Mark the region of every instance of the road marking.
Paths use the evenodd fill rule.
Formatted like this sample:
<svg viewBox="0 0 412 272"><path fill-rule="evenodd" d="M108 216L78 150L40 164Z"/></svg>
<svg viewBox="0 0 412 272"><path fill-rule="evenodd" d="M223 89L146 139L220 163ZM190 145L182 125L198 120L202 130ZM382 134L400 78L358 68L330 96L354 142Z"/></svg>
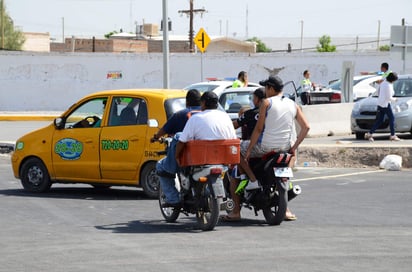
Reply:
<svg viewBox="0 0 412 272"><path fill-rule="evenodd" d="M337 175L321 176L314 177L308 178L296 179L292 180L292 182L303 181L315 180L322 179L330 179L343 177L359 175L375 173L384 172L387 170L371 170L373 171L368 171L353 173L341 174Z"/></svg>

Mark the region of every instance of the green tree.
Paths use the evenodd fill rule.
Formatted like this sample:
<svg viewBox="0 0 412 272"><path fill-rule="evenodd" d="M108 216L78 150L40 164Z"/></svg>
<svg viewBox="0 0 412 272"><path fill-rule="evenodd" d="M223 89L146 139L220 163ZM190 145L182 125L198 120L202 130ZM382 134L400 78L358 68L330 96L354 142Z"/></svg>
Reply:
<svg viewBox="0 0 412 272"><path fill-rule="evenodd" d="M105 38L108 39L113 35L118 33L118 32L114 30L115 31L112 31L104 35Z"/></svg>
<svg viewBox="0 0 412 272"><path fill-rule="evenodd" d="M5 5L4 4L4 0L0 0L0 49L13 50L21 50L25 40L24 34L20 31L14 28L13 20L9 16L6 11Z"/></svg>
<svg viewBox="0 0 412 272"><path fill-rule="evenodd" d="M272 50L265 45L261 40L256 37L253 37L253 38L246 40L250 42L255 42L256 44L257 53L258 52L271 52Z"/></svg>
<svg viewBox="0 0 412 272"><path fill-rule="evenodd" d="M318 52L335 52L336 50L336 46L329 44L331 43L331 39L330 36L326 35L323 35L323 36L319 38L319 42L320 46L318 44L317 47L316 46Z"/></svg>
<svg viewBox="0 0 412 272"><path fill-rule="evenodd" d="M379 49L381 51L390 51L390 46L388 45L382 45L384 46L380 46Z"/></svg>

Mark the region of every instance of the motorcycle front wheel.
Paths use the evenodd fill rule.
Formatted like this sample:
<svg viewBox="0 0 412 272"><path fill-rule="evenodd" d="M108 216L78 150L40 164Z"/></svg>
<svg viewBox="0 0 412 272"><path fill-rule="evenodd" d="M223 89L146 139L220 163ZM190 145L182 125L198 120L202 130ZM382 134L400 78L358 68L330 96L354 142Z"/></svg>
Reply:
<svg viewBox="0 0 412 272"><path fill-rule="evenodd" d="M196 217L199 228L204 231L208 231L213 230L217 223L219 218L219 209L218 200L212 195L210 190L209 185L205 185L203 189L201 204L196 214Z"/></svg>
<svg viewBox="0 0 412 272"><path fill-rule="evenodd" d="M159 187L159 205L162 215L166 221L166 222L171 223L175 222L179 216L180 212L180 210L175 208L169 207L162 207L162 204L166 203L166 199L161 187L160 185Z"/></svg>
<svg viewBox="0 0 412 272"><path fill-rule="evenodd" d="M284 219L286 214L288 198L287 191L284 187L288 187L283 185L281 180L279 179L278 178L277 183L278 201L275 205L271 207L267 207L262 209L266 222L270 225L280 225Z"/></svg>

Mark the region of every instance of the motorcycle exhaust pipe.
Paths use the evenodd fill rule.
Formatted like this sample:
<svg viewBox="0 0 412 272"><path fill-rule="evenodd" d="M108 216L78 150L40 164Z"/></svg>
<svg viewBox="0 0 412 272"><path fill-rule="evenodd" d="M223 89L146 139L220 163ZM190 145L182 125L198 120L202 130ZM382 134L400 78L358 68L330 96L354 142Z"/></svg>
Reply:
<svg viewBox="0 0 412 272"><path fill-rule="evenodd" d="M300 186L299 185L295 185L290 189L288 191L288 201L290 201L300 194L301 194L302 190Z"/></svg>

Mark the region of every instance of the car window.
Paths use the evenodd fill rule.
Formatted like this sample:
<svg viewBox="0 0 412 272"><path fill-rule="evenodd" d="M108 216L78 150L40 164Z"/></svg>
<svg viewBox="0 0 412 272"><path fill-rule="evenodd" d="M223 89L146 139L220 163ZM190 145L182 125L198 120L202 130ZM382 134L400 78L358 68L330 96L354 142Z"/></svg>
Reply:
<svg viewBox="0 0 412 272"><path fill-rule="evenodd" d="M395 97L412 97L412 79L406 78L408 79L398 79L398 80L394 82L394 85Z"/></svg>
<svg viewBox="0 0 412 272"><path fill-rule="evenodd" d="M66 117L65 128L76 128L95 127L99 127L100 125L107 101L107 97L100 98L96 98L85 102L78 107Z"/></svg>
<svg viewBox="0 0 412 272"><path fill-rule="evenodd" d="M218 87L219 87L219 85L213 84L193 84L195 85L191 85L185 88L186 90L195 89L202 93L209 91L212 91Z"/></svg>
<svg viewBox="0 0 412 272"><path fill-rule="evenodd" d="M226 93L223 93L220 97L219 101L221 105L225 110L226 112L231 113L238 113L241 108L244 107L249 107L253 104L252 99L252 93L248 92L230 92Z"/></svg>
<svg viewBox="0 0 412 272"><path fill-rule="evenodd" d="M109 119L108 126L117 126L140 125L146 125L148 117L147 106L146 101L140 98L118 96L120 97L114 97L111 106L109 115Z"/></svg>
<svg viewBox="0 0 412 272"><path fill-rule="evenodd" d="M166 100L164 105L166 113L167 119L169 119L174 113L183 109L186 108L186 99L184 98L175 98L171 99L168 99Z"/></svg>

